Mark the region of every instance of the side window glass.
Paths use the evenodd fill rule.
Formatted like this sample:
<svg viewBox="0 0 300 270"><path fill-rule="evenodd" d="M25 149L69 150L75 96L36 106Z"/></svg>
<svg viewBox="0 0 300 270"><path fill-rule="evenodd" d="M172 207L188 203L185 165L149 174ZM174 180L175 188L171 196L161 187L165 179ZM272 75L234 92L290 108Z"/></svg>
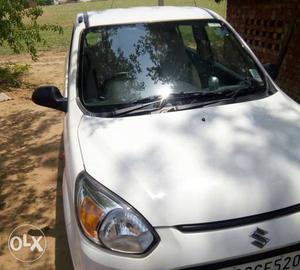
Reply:
<svg viewBox="0 0 300 270"><path fill-rule="evenodd" d="M101 43L102 37L101 32L89 32L86 36L86 38L87 46L90 47L96 46L100 41Z"/></svg>
<svg viewBox="0 0 300 270"><path fill-rule="evenodd" d="M205 26L205 30L210 44L211 51L214 57L214 61L235 72L243 76L253 76L252 72L256 71L255 63L253 61L249 56L242 51L243 50L239 43L233 35L229 34L228 30L219 23L212 22L214 23L209 23Z"/></svg>
<svg viewBox="0 0 300 270"><path fill-rule="evenodd" d="M193 26L186 25L182 25L178 27L182 37L185 47L195 50L196 48L196 42L194 38L192 27Z"/></svg>
<svg viewBox="0 0 300 270"><path fill-rule="evenodd" d="M209 42L210 42L210 47L216 61L223 64L226 63L226 62L224 58L224 49L225 41L224 36L225 38L226 34L222 29L220 24L218 23L208 23L206 27L205 28Z"/></svg>

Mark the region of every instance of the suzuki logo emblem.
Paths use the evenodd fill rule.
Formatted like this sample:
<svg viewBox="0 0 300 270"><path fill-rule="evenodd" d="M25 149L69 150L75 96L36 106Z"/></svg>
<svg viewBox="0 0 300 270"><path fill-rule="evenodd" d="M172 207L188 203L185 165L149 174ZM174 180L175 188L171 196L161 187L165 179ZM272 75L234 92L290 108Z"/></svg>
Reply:
<svg viewBox="0 0 300 270"><path fill-rule="evenodd" d="M271 240L265 236L269 233L268 232L262 229L258 228L249 236L255 240L251 243L251 244L259 248L262 248Z"/></svg>

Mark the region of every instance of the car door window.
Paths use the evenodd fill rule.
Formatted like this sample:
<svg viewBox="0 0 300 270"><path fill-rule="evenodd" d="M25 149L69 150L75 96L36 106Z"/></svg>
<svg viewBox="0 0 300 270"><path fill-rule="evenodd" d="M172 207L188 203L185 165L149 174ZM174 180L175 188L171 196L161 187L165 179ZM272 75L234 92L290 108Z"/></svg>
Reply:
<svg viewBox="0 0 300 270"><path fill-rule="evenodd" d="M205 30L209 41L212 54L215 62L216 62L233 71L242 76L254 76L250 73L255 69L256 69L254 61L246 54L234 36L229 34L228 29L224 27L219 23L212 22L214 23L209 23L205 26Z"/></svg>
<svg viewBox="0 0 300 270"><path fill-rule="evenodd" d="M191 25L182 25L178 27L178 28L182 37L183 42L185 46L185 47L196 50L196 42L194 37L193 30Z"/></svg>

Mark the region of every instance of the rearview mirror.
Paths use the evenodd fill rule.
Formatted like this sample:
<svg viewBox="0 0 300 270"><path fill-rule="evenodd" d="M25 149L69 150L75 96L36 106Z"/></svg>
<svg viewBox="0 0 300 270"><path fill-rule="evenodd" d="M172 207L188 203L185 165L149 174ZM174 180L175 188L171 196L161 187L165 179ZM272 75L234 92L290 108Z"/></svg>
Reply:
<svg viewBox="0 0 300 270"><path fill-rule="evenodd" d="M266 63L268 64L265 64L263 65L265 69L270 76L271 78L275 80L277 78L278 74L278 69L276 65L274 64Z"/></svg>
<svg viewBox="0 0 300 270"><path fill-rule="evenodd" d="M58 88L54 86L42 86L35 89L35 90L32 95L32 100L35 104L55 109L65 112L67 112L67 98L63 97L60 92Z"/></svg>

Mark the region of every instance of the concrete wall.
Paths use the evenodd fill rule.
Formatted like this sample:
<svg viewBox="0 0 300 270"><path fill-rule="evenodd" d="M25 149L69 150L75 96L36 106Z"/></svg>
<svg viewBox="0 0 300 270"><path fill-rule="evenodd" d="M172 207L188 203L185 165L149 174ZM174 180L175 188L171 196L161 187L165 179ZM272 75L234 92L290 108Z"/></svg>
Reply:
<svg viewBox="0 0 300 270"><path fill-rule="evenodd" d="M263 63L270 63L281 64L278 80L278 84L300 103L300 0L227 0L227 19L243 37ZM283 61L279 61L282 57Z"/></svg>

